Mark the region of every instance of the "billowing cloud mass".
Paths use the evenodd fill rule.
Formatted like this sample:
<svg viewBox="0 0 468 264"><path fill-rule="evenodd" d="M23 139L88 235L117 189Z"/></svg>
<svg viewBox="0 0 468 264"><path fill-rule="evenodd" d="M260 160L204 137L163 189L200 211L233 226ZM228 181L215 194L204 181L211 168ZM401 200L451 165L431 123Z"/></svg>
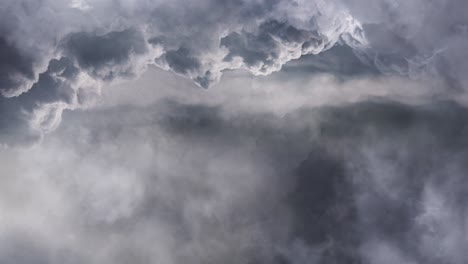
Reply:
<svg viewBox="0 0 468 264"><path fill-rule="evenodd" d="M317 108L304 107L282 115L269 112L232 114L231 110L222 106L163 101L145 106L118 106L86 112L67 112L63 125L35 149L0 153L2 162L1 199L0 262L9 264L56 263L276 263L280 264L363 263L465 263L467 242L466 179L467 137L466 108L452 102L440 102L416 106L383 100Z"/></svg>
<svg viewBox="0 0 468 264"><path fill-rule="evenodd" d="M297 0L169 1L79 0L67 1L45 0L6 0L0 7L0 92L5 102L1 107L11 114L9 118L1 121L0 127L31 127L30 133L39 135L57 125L50 119L60 119L62 110L84 107L98 95L103 82L126 79L140 75L148 65L155 65L192 79L199 86L207 88L220 80L223 71L234 69L245 69L256 75L266 75L279 70L287 62L307 54L318 54L338 45L348 46L362 62L385 74L398 74L418 79L436 77L443 89L460 91L466 88L466 61L467 21L465 1L457 0L429 2L425 1L375 1L357 0L349 1ZM48 100L42 98L26 99L18 98L44 86L40 77L49 74L48 70L54 62L65 60L76 70L78 76L63 76L56 89L47 88ZM73 91L70 95L73 99L65 103L53 92L64 93L71 86ZM8 145L8 133L0 133L1 142ZM16 100L10 108L9 100Z"/></svg>
<svg viewBox="0 0 468 264"><path fill-rule="evenodd" d="M0 264L337 264L468 264L468 149L468 0L35 0L1 0L0 9Z"/></svg>

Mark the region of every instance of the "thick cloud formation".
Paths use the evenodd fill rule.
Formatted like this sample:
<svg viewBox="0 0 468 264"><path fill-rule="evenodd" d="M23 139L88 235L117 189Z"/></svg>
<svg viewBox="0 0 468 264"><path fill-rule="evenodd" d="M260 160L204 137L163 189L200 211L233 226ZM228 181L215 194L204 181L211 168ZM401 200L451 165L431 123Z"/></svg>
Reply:
<svg viewBox="0 0 468 264"><path fill-rule="evenodd" d="M280 117L268 113L231 115L221 106L188 105L172 102L143 107L128 106L87 112L68 112L63 126L34 150L0 153L3 162L0 207L4 214L0 231L0 262L21 264L38 263L226 263L371 263L375 264L398 263L465 263L467 242L466 179L467 109L453 102L441 102L417 106L377 100L337 107L304 108Z"/></svg>
<svg viewBox="0 0 468 264"><path fill-rule="evenodd" d="M361 22L369 42L370 49L364 51L362 56L375 64L382 72L395 72L417 78L427 75L435 75L442 78L446 87L453 90L462 90L468 88L465 73L467 66L466 62L467 52L463 47L467 45L468 6L466 2L461 0L439 1L385 1L347 0L343 1L355 18Z"/></svg>
<svg viewBox="0 0 468 264"><path fill-rule="evenodd" d="M67 80L72 86L82 86L79 80L88 79L84 88L91 94L99 94L99 87L105 82L137 76L152 64L190 78L198 85L206 88L219 81L223 72L232 69L245 69L256 75L266 75L280 70L285 63L308 54L318 54L337 45L349 47L366 66L387 74L397 74L417 79L434 78L441 89L460 92L467 89L466 70L467 18L465 1L459 0L429 2L425 1L376 1L356 0L346 1L260 0L246 1L242 0L222 1L205 0L199 1L173 1L77 0L67 1L45 0L40 1L24 0L19 1L7 0L0 7L0 92L6 101L23 93L28 93L53 61L63 59L68 60L79 70L81 77L74 80ZM42 114L44 108L50 108L51 102L37 102L33 105L22 105L18 108L37 108ZM61 107L74 108L90 104L80 100L79 104ZM10 109L19 115L13 119L21 119L21 113ZM25 104L30 103L17 100L14 104Z"/></svg>
<svg viewBox="0 0 468 264"><path fill-rule="evenodd" d="M4 38L0 38L0 58L1 62L0 67L0 85L2 94L8 93L17 89L21 87L25 86L24 79L29 80L35 79L34 78L33 60L26 55L22 54L19 50L11 44Z"/></svg>
<svg viewBox="0 0 468 264"><path fill-rule="evenodd" d="M0 12L0 263L30 264L185 263L226 263L321 264L340 263L385 264L394 263L463 264L468 262L467 163L467 87L468 4L461 0L432 1L376 0L191 0L2 0ZM193 89L194 84L206 88L221 82L214 90ZM8 147L34 144L43 141L30 149ZM129 84L121 84L131 78L141 78ZM115 90L101 93L103 86ZM59 127L63 115L67 120Z"/></svg>
<svg viewBox="0 0 468 264"><path fill-rule="evenodd" d="M1 71L0 90L5 102L11 100L16 101L1 107L10 108L13 103L16 109L7 109L13 115L9 120L16 119L29 123L23 117L22 108L32 113L32 119L43 118L56 119L62 109L79 107L88 103L79 100L77 104L66 105L60 100L54 102L37 98L32 100L12 99L35 89L45 89L42 93L63 92L53 88L36 88L44 86L40 77L48 74L47 69L57 60L66 60L79 72L80 78L61 77L69 85L92 94L98 94L101 83L136 76L144 70L147 65L153 64L190 78L199 85L206 88L219 81L223 70L244 68L255 74L267 74L281 69L282 65L305 54L317 54L332 47L336 43L341 42L356 47L366 44L359 22L355 20L342 8L331 3L301 1L297 2L270 0L221 2L208 0L191 2L179 1L56 1L52 0L36 1L5 1L0 8L1 21L0 36ZM58 103L62 105L51 117L34 117L35 113L52 112L44 109L57 108ZM50 94L49 98L60 98L60 95ZM10 137L4 133L3 138ZM42 126L48 130L53 128ZM86 78L85 84L80 83Z"/></svg>
<svg viewBox="0 0 468 264"><path fill-rule="evenodd" d="M86 70L89 74L95 78L105 80L111 80L117 77L135 74L130 64L133 63L134 57L147 52L144 36L139 31L128 29L123 31L111 32L105 35L98 35L86 33L78 33L70 35L65 42L65 49L68 56L75 59L80 68Z"/></svg>

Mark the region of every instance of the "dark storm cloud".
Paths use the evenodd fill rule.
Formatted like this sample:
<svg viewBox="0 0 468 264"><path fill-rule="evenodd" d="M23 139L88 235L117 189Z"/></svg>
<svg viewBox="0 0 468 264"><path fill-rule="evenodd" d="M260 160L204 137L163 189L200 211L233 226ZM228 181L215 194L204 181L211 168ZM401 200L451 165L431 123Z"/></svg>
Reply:
<svg viewBox="0 0 468 264"><path fill-rule="evenodd" d="M71 155L64 153L65 163L76 167L67 176L53 176L54 186L67 194L66 203L70 219L65 226L76 237L71 246L75 255L92 263L112 263L116 261L146 263L157 260L166 263L376 263L466 263L466 195L468 191L465 176L468 123L464 122L468 109L452 102L440 102L417 106L379 100L344 106L297 110L281 118L268 114L245 114L227 117L222 108L182 104L173 102L146 107L123 107L87 113L69 112L66 124L57 131L58 138L66 136L57 147L73 151ZM59 242L45 245L50 255L49 263L59 263L56 252L66 252L68 246L58 247ZM90 249L88 244L101 245L113 237L109 246ZM42 173L47 174L61 169L45 167ZM21 242L24 235L16 234ZM79 181L69 180L79 176ZM53 241L65 239L58 236Z"/></svg>
<svg viewBox="0 0 468 264"><path fill-rule="evenodd" d="M316 258L316 263L386 263L386 258L403 263L462 263L468 259L461 248L466 247L466 181L464 176L468 125L464 120L468 110L452 102L441 102L420 106L414 106L382 101L355 104L342 107L327 107L319 109L298 111L281 120L264 122L273 118L250 117L244 120L236 120L234 127L213 114L216 109L199 109L191 107L170 119L171 133L181 133L199 140L227 135L229 139L241 137L243 141L254 137L257 150L268 154L271 164L278 174L264 184L271 187L279 183L284 189L280 201L288 204L286 210L269 217L285 217L289 211L293 220L291 231L284 242L290 245L299 239L317 255L309 255L308 260ZM276 257L290 263L302 263L296 255L279 250ZM317 123L297 125L307 119L321 120ZM457 245L455 249L447 245Z"/></svg>
<svg viewBox="0 0 468 264"><path fill-rule="evenodd" d="M20 87L24 86L24 79L31 81L35 76L34 70L32 65L34 60L27 55L23 54L12 44L8 42L9 41L0 35L0 94L7 94L14 91Z"/></svg>
<svg viewBox="0 0 468 264"><path fill-rule="evenodd" d="M19 233L7 238L3 238L0 242L1 246L0 253L1 259L3 263L8 264L18 263L27 264L31 263L46 264L48 263L48 253L46 248L44 248L38 243L33 240L28 240L28 234L23 234Z"/></svg>
<svg viewBox="0 0 468 264"><path fill-rule="evenodd" d="M363 59L375 64L378 69L387 73L395 73L407 75L416 79L426 75L435 75L442 79L446 88L458 91L465 90L468 86L467 79L463 73L467 67L466 61L467 53L463 47L468 43L466 28L468 24L467 13L468 7L466 1L455 0L447 1L378 1L352 0L343 2L350 10L351 14L362 23L369 43L369 49L363 51Z"/></svg>
<svg viewBox="0 0 468 264"><path fill-rule="evenodd" d="M9 230L8 234L3 234L0 238L0 260L6 264L48 264L53 263L76 264L90 263L86 256L81 255L73 249L61 248L54 250L42 242L38 240L39 234L32 234L19 230Z"/></svg>
<svg viewBox="0 0 468 264"><path fill-rule="evenodd" d="M347 79L360 76L369 76L369 77L382 75L375 67L374 67L362 61L356 56L351 48L347 46L335 46L329 50L316 55L307 55L289 63L284 66L281 71L288 74L294 78L300 78L315 73L326 73L333 74L338 79Z"/></svg>
<svg viewBox="0 0 468 264"><path fill-rule="evenodd" d="M240 33L234 32L227 36L221 39L220 45L227 48L229 51L224 60L231 61L235 58L241 58L248 68L255 68L261 73L269 73L272 68L281 66L276 64L280 61L284 51L284 46L295 45L299 44L300 54L318 53L329 48L336 43L328 42L328 36L323 36L316 30L312 30L318 26L311 24L311 30L298 29L286 23L284 23L274 20L264 22L260 25L256 34L245 32Z"/></svg>
<svg viewBox="0 0 468 264"><path fill-rule="evenodd" d="M0 43L1 64L0 81L3 97L13 97L28 92L34 87L45 85L45 80L39 80L41 74L47 74L47 69L53 61L63 58L70 60L79 71L79 77L61 81L66 82L84 94L98 94L99 88L103 82L136 76L150 63L190 78L198 85L206 88L218 82L224 70L243 68L257 75L264 75L280 70L285 63L306 54L317 54L330 48L337 43L343 43L355 48L365 44L360 24L342 8L332 3L316 3L270 0L218 2L209 0L184 3L160 1L98 1L76 0L68 2L50 0L38 1L23 0L5 2L1 8L3 27ZM77 108L87 104L82 99L77 104L61 105L63 109ZM42 104L44 108L63 103L63 99ZM45 90L41 94L58 91L53 87ZM49 98L63 98L52 93ZM32 108L28 104L16 108ZM24 101L12 99L19 103Z"/></svg>
<svg viewBox="0 0 468 264"><path fill-rule="evenodd" d="M66 57L59 60L52 60L47 71L39 75L38 81L32 87L29 91L18 96L10 98L0 97L0 106L2 109L2 117L0 120L0 142L15 145L31 144L41 137L41 129L47 130L56 126L60 119L57 120L63 109L76 103L77 91L71 85L77 77L79 70ZM38 119L34 119L35 112L37 115ZM44 109L45 104L50 106Z"/></svg>
<svg viewBox="0 0 468 264"><path fill-rule="evenodd" d="M187 74L189 71L198 69L200 66L200 62L195 58L190 55L190 51L186 48L181 47L177 50L168 51L165 55L165 59L170 67L176 72L182 74Z"/></svg>
<svg viewBox="0 0 468 264"><path fill-rule="evenodd" d="M81 66L89 71L93 77L112 79L110 75L129 74L123 69L115 72L110 69L120 64L139 64L143 66L155 59L157 65L187 76L203 87L210 86L219 80L223 70L238 68L245 68L256 74L267 74L279 70L286 62L308 54L317 54L337 44L351 46L362 60L386 73L397 73L413 77L436 72L447 81L449 86L464 87L465 80L463 74L465 53L463 49L466 39L466 3L456 0L440 3L394 1L374 1L370 3L364 0L327 2L321 1L295 1L281 0L235 1L222 2L208 0L197 3L186 3L158 1L153 3L145 1L128 2L121 0L116 2L75 0L68 4L49 0L40 3L24 0L18 3L8 2L1 11L6 20L25 16L24 22L13 25L9 22L5 24L8 30L2 33L2 54L8 50L8 57L2 63L2 90L9 95L23 92L32 86L20 83L26 80L33 81L44 68L36 65L47 63L54 54L64 52L56 44L71 36L65 50L77 59ZM27 28L26 22L33 25L47 34L39 35ZM149 56L136 63L131 53ZM41 21L52 25L50 32L42 27ZM60 16L44 19L52 12L56 12ZM31 49L33 38L37 38L37 47ZM155 46L147 50L145 42L150 42ZM32 17L31 9L40 11ZM20 36L16 31L26 33Z"/></svg>
<svg viewBox="0 0 468 264"><path fill-rule="evenodd" d="M108 81L118 78L126 78L134 76L138 71L138 67L135 63L139 56L147 52L146 44L141 32L131 29L114 32L102 35L87 33L76 33L70 35L63 41L64 51L60 59L51 59L45 72L40 74L31 88L17 96L1 98L1 105L4 110L2 113L3 117L0 122L2 129L0 140L3 144L12 145L21 145L23 139L26 145L34 142L33 138L40 138L43 132L53 130L61 120L61 114L64 109L72 109L86 104L90 96L96 93L100 85L99 81ZM21 70L20 66L6 68L5 74L16 76L11 70ZM7 51L8 55L7 59L18 54ZM34 79L34 75L31 71L30 79ZM22 60L15 60L18 65ZM6 67L9 61L4 60Z"/></svg>
<svg viewBox="0 0 468 264"><path fill-rule="evenodd" d="M21 105L25 106L25 110L30 111L41 104L45 104L58 102L62 102L66 104L72 104L73 101L74 91L68 82L72 82L78 77L79 69L72 64L70 60L66 58L63 58L59 60L52 60L49 64L48 70L39 76L38 82L33 85L30 91L17 97L18 100L22 101Z"/></svg>
<svg viewBox="0 0 468 264"><path fill-rule="evenodd" d="M316 54L328 49L340 40L354 47L361 45L365 42L359 23L347 14L332 4L315 7L314 3L299 3L287 1L237 1L220 4L209 1L190 10L173 8L156 10L156 15L151 25L157 28L163 34L150 39L151 43L163 49L166 54L156 59L156 64L180 74L187 76L200 86L207 88L218 82L224 70L243 68L257 75L265 75L280 70L283 64L306 54ZM178 33L167 32L168 28L173 28L175 23ZM171 20L172 24L162 27ZM314 19L321 14L321 19Z"/></svg>
<svg viewBox="0 0 468 264"><path fill-rule="evenodd" d="M286 198L292 211L293 229L290 239L302 239L310 248L320 249L317 263L358 263L364 261L375 263L386 263L385 258L418 263L462 263L468 259L461 248L466 247L466 181L464 176L467 138L467 123L462 121L468 112L465 108L451 102L443 102L417 107L388 102L374 103L370 102L335 108L328 108L296 113L281 121L282 125L251 130L245 135L257 137L256 146L261 149L265 148L277 167L276 171L285 173L282 177L292 173L295 183ZM307 117L311 119L318 118L322 120L311 132L302 134L307 125L292 130L290 124L296 124ZM207 117L211 122L195 122L202 130L201 134L211 136L209 131L220 131L213 129L213 118ZM382 244L394 249L384 255L377 255L369 244L374 244L378 247ZM307 135L319 134L305 148L299 145L308 142ZM457 245L456 250L444 243ZM294 155L286 158L282 152ZM447 208L437 208L439 202ZM250 123L245 128L256 127ZM437 192L437 198L430 196Z"/></svg>
<svg viewBox="0 0 468 264"><path fill-rule="evenodd" d="M310 98L302 91L292 96L246 98L232 93L236 99L215 97L212 101L170 94L160 96L173 101L146 106L121 106L87 111L65 112L68 121L36 149L1 152L0 207L3 211L0 228L0 262L24 264L43 263L165 263L249 263L297 264L360 263L384 264L395 263L467 263L467 207L468 110L465 106L449 101L410 105L376 98L363 102L360 96L317 108L308 107L317 101L333 102L339 97ZM332 73L346 86L353 77L383 77L374 83L388 81L381 74L398 75L417 79L432 78L443 94L466 90L468 5L462 0L439 1L370 1L366 0L332 1L273 0L233 1L149 1L103 0L99 1L5 0L0 6L0 144L13 146L33 143L57 127L65 110L84 108L92 102L102 84L138 75L151 64L184 76L205 88L216 84L225 70L244 69L256 75L266 75L284 68L289 78L299 78L313 72ZM287 108L302 100L311 104ZM390 90L392 83L381 86Z"/></svg>
<svg viewBox="0 0 468 264"><path fill-rule="evenodd" d="M69 36L65 43L65 49L69 56L75 58L80 68L84 69L97 78L105 80L111 80L119 76L123 76L135 74L130 67L125 65L131 63L132 56L146 53L147 51L145 40L141 32L133 29L128 29L123 31L111 32L102 36L88 33L76 33Z"/></svg>
<svg viewBox="0 0 468 264"><path fill-rule="evenodd" d="M24 0L20 2L9 2L2 6L1 12L5 21L0 38L1 70L0 90L6 98L28 92L45 72L52 61L65 57L80 71L80 79L64 81L82 91L79 103L62 108L78 108L92 94L96 94L103 82L136 76L151 63L189 78L199 85L206 88L219 81L224 70L246 69L256 75L266 75L281 69L285 63L303 56L325 52L330 54L311 59L312 65L300 68L306 75L309 70L350 75L379 71L386 74L396 74L418 79L435 78L440 90L463 91L466 87L465 71L468 67L466 63L467 20L465 15L466 5L463 1L454 0L437 3L394 1L369 1L361 0L328 2L320 1L295 1L281 0L235 1L221 2L208 0L196 3L129 1L72 1L68 3L49 0L41 2ZM52 93L49 98L60 98ZM31 108L26 105L18 108ZM84 85L83 78L88 80Z"/></svg>
<svg viewBox="0 0 468 264"><path fill-rule="evenodd" d="M279 69L282 65L281 61L284 55L284 46L294 45L298 45L300 55L309 53L316 54L328 49L336 43L328 42L328 36L321 35L321 33L314 29L317 25L311 25L311 29L298 29L286 23L281 22L274 20L263 22L259 27L258 32L254 34L246 32L234 32L221 39L220 45L230 50L224 59L226 61L232 61L239 57L247 67L264 74L270 73L274 68Z"/></svg>

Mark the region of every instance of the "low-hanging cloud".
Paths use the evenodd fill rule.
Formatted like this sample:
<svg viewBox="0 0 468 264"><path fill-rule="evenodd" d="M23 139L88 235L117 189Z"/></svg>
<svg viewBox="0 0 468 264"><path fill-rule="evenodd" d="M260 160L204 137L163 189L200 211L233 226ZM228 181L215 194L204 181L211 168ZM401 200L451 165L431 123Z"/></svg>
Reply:
<svg viewBox="0 0 468 264"><path fill-rule="evenodd" d="M67 112L64 124L34 150L2 151L0 210L5 212L0 229L0 262L5 263L142 263L273 263L277 264L368 263L446 263L461 264L466 262L466 169L467 122L463 121L468 109L452 102L440 102L416 106L377 99L371 102L354 103L339 107L302 108L281 117L265 113L243 113L233 116L222 105L184 104L172 101L145 106L129 106L90 111Z"/></svg>
<svg viewBox="0 0 468 264"><path fill-rule="evenodd" d="M4 102L12 100L16 102L2 106L13 116L9 119L31 126L31 133L41 134L44 130L51 130L57 124L46 120L60 119L61 111L87 105L86 100L99 93L100 87L105 82L130 78L139 75L147 66L152 64L190 78L198 85L206 88L218 82L224 70L243 68L255 74L265 75L280 70L283 64L306 54L317 54L340 42L353 46L365 45L365 40L359 23L342 8L331 3L302 1L296 2L272 0L219 2L209 0L184 3L180 1L56 1L52 0L36 1L6 1L0 9L3 25L0 31L0 46L2 55L0 89ZM60 83L56 82L49 88L43 88L46 84L44 79L54 61L67 61L79 76L68 76L60 74ZM67 93L70 86L78 100L63 100L60 94ZM44 90L38 93L50 93L45 97L33 98L39 89ZM3 138L10 136L4 133Z"/></svg>
<svg viewBox="0 0 468 264"><path fill-rule="evenodd" d="M136 0L3 0L0 9L0 144L8 146L28 145L44 140L33 148L0 148L0 263L16 264L199 263L262 264L394 263L463 264L468 261L467 164L468 133L466 87L467 4L461 0L433 1L371 0L232 0L228 1ZM215 90L193 89L195 85L207 88L219 82ZM132 78L140 78L128 84L122 82Z"/></svg>
<svg viewBox="0 0 468 264"><path fill-rule="evenodd" d="M3 1L0 9L1 22L0 31L0 91L4 105L12 116L7 120L19 120L20 126L31 127L30 133L40 134L55 127L57 122L43 122L38 120L59 120L62 110L89 106L100 92L100 87L106 82L132 78L142 73L148 65L154 65L192 79L197 85L207 88L218 82L225 70L244 69L256 75L266 75L281 69L285 63L308 54L319 54L337 45L347 46L365 64L387 74L396 74L418 79L429 77L439 80L436 84L449 91L463 91L467 85L465 74L467 33L466 2L459 0L436 2L377 1L355 0L351 1L255 0L251 1L237 0L219 2L211 0L196 1L96 0L65 1L47 0L37 1L27 0L15 1ZM64 89L46 88L40 77L46 75L52 63L65 60L80 73L78 77L61 76ZM66 93L70 85L79 100L65 102L60 95L50 94L48 98L20 99L21 95L40 89L47 93ZM1 138L8 138L9 134L1 134ZM5 103L12 99L15 103Z"/></svg>

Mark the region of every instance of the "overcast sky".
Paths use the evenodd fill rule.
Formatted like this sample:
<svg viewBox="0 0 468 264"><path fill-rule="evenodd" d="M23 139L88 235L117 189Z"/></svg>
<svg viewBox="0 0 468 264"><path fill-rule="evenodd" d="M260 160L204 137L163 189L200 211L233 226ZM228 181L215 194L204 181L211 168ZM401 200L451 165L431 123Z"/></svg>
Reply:
<svg viewBox="0 0 468 264"><path fill-rule="evenodd" d="M464 0L183 0L2 0L0 4L0 264L431 264L468 264L468 26L468 2Z"/></svg>

